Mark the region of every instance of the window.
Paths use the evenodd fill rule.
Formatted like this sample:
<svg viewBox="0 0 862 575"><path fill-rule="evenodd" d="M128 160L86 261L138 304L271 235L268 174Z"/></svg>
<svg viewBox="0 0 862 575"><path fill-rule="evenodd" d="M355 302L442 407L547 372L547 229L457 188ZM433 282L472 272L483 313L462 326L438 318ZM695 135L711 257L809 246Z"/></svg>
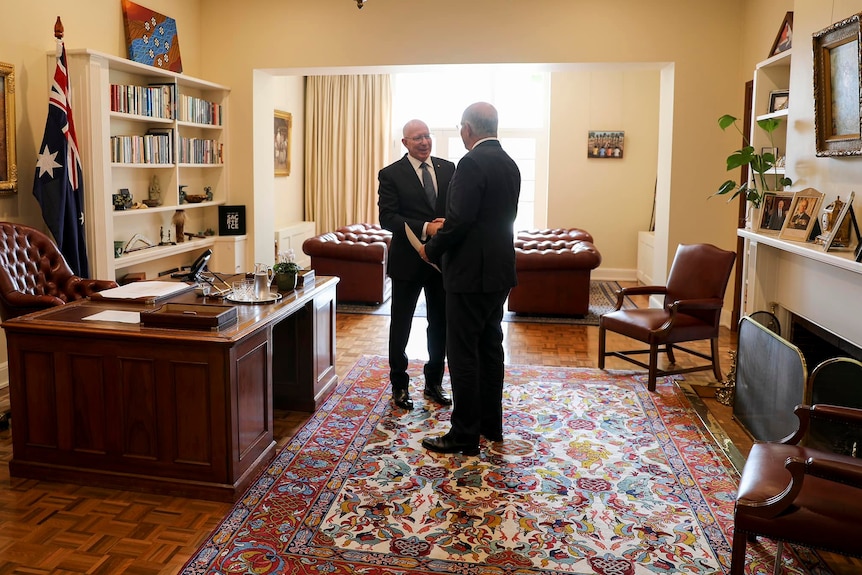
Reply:
<svg viewBox="0 0 862 575"><path fill-rule="evenodd" d="M405 151L401 143L401 128L410 119L419 118L429 125L434 143L433 154L456 163L466 153L457 126L465 107L474 101L489 101L497 108L501 119L498 135L504 148L517 164L521 172L522 184L515 230L544 227L547 215L534 213L538 194L543 201L547 194L547 163L549 74L520 67L462 66L445 71L393 74L393 136L392 159L400 157Z"/></svg>

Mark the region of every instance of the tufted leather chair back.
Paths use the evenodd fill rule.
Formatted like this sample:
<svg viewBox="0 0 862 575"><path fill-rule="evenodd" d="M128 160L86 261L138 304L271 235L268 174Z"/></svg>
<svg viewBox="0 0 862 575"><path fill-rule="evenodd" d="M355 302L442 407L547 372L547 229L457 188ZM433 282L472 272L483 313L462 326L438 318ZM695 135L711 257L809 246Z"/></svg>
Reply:
<svg viewBox="0 0 862 575"><path fill-rule="evenodd" d="M116 286L116 282L82 279L74 274L52 240L43 232L26 225L0 221L0 319L4 320L37 310L84 298L94 292Z"/></svg>

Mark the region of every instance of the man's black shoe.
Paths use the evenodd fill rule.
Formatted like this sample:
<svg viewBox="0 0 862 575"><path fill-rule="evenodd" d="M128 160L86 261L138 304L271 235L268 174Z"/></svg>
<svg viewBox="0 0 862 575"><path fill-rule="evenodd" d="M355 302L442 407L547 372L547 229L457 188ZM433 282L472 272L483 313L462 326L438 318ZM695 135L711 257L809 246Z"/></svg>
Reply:
<svg viewBox="0 0 862 575"><path fill-rule="evenodd" d="M452 404L452 400L445 394L440 384L426 384L424 391L424 396L442 406L447 406Z"/></svg>
<svg viewBox="0 0 862 575"><path fill-rule="evenodd" d="M494 433L490 433L482 432L482 436L489 441L494 442L501 442L504 440L503 435L501 432Z"/></svg>
<svg viewBox="0 0 862 575"><path fill-rule="evenodd" d="M410 398L408 390L399 388L400 389L394 389L392 393L392 399L395 405L400 408L410 411L414 408L414 404Z"/></svg>
<svg viewBox="0 0 862 575"><path fill-rule="evenodd" d="M448 434L442 436L425 438L421 442L423 447L431 451L442 453L455 453L459 452L469 456L479 455L479 448L477 444L462 443L455 440Z"/></svg>

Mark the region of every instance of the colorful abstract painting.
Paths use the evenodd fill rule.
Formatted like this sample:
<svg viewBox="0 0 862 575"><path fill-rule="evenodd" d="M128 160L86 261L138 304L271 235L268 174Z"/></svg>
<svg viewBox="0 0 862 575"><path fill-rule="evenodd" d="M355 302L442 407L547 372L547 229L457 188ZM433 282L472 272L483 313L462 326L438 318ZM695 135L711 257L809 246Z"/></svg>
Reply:
<svg viewBox="0 0 862 575"><path fill-rule="evenodd" d="M155 11L126 0L122 0L126 38L129 56L131 60L178 73L182 73L182 65L178 40L176 21Z"/></svg>

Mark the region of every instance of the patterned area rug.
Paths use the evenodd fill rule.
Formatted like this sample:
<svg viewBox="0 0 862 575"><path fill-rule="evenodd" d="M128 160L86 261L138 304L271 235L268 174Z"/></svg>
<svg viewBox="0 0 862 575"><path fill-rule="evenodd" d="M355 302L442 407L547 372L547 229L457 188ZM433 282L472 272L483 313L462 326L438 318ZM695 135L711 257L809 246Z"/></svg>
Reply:
<svg viewBox="0 0 862 575"><path fill-rule="evenodd" d="M509 322L554 323L566 324L597 325L602 314L613 310L616 304L616 291L620 289L619 283L612 281L604 281L592 280L590 284L590 301L588 314L584 317L562 316L541 316L530 314L521 314L505 311L503 320ZM389 315L391 298L382 304L378 305L370 305L338 303L336 312L354 314ZM414 316L424 317L426 313L424 295L421 293ZM636 307L630 299L626 298L623 308L632 308Z"/></svg>
<svg viewBox="0 0 862 575"><path fill-rule="evenodd" d="M325 403L273 461L183 569L182 574L399 574L530 575L571 574L633 575L726 573L729 565L733 502L738 477L687 401L685 394L670 378L660 379L657 393L648 392L640 375L590 369L507 366L505 404L504 443L482 443L480 456L434 454L420 447L422 437L447 430L450 410L415 399L417 407L411 413L391 408L386 358L369 356L360 360ZM775 548L767 541L749 546L748 575L771 573ZM797 556L785 551L784 574L807 574ZM412 362L411 373L421 374L421 364Z"/></svg>

